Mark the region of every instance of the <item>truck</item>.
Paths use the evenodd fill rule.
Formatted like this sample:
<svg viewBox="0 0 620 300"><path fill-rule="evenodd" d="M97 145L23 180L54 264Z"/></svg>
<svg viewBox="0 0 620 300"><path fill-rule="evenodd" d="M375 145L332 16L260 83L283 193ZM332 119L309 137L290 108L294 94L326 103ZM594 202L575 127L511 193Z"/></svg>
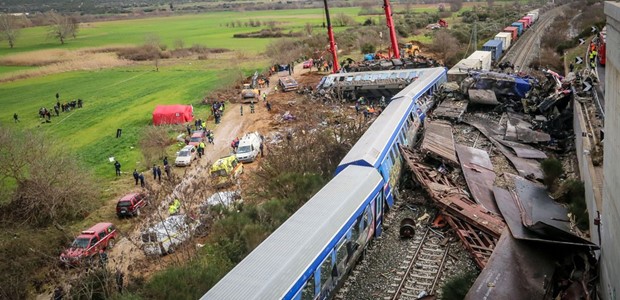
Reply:
<svg viewBox="0 0 620 300"><path fill-rule="evenodd" d="M253 76L252 75L251 83L244 83L241 90L241 99L242 103L246 103L257 102L258 99L259 101L260 91L257 87L258 87L258 72L255 72Z"/></svg>
<svg viewBox="0 0 620 300"><path fill-rule="evenodd" d="M239 140L239 144L235 155L238 160L243 163L248 163L254 161L261 151L261 146L263 142L262 138L258 132L253 132L246 134Z"/></svg>

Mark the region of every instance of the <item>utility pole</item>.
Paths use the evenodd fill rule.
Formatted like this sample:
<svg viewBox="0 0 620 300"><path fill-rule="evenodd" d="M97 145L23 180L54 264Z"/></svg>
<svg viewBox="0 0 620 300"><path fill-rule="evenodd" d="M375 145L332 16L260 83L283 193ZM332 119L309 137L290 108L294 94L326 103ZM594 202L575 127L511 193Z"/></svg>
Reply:
<svg viewBox="0 0 620 300"><path fill-rule="evenodd" d="M333 64L332 73L338 73L340 68L339 63L337 56L337 51L331 23L329 13L327 2L327 0L324 0L324 4L327 24L328 34L330 46L330 51L332 54Z"/></svg>

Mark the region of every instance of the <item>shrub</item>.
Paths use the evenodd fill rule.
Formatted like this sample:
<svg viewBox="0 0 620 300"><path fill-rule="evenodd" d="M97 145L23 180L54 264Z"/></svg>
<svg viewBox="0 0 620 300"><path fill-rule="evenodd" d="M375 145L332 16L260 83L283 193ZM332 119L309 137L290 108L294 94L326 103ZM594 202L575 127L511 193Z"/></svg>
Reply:
<svg viewBox="0 0 620 300"><path fill-rule="evenodd" d="M550 191L554 191L556 182L557 180L564 172L562 164L560 161L554 158L549 158L541 161L541 168L543 172L543 180L545 184Z"/></svg>
<svg viewBox="0 0 620 300"><path fill-rule="evenodd" d="M362 54L369 53L375 53L376 49L376 48L373 44L367 43L365 44L363 44L361 48L361 52Z"/></svg>
<svg viewBox="0 0 620 300"><path fill-rule="evenodd" d="M442 295L442 299L447 300L460 300L464 299L467 293L475 281L477 274L473 273L461 273L451 278L441 287Z"/></svg>
<svg viewBox="0 0 620 300"><path fill-rule="evenodd" d="M575 222L578 228L582 230L587 230L589 227L589 217L585 197L585 190L584 183L581 181L573 179L569 179L564 181L559 189L561 192L559 199L567 203L569 212L574 216Z"/></svg>

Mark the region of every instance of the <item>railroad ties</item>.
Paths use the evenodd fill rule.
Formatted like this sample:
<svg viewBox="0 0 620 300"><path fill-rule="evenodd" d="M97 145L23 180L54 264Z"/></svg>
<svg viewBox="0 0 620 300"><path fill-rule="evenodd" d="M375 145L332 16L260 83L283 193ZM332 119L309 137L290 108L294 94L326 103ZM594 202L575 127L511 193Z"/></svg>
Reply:
<svg viewBox="0 0 620 300"><path fill-rule="evenodd" d="M402 264L399 271L396 272L395 282L391 285L392 289L388 290L389 296L384 297L385 300L406 299L417 299L426 295L433 295L437 287L445 266L450 247L450 245L442 234L427 227L423 233L416 234L412 240L410 250L406 260Z"/></svg>

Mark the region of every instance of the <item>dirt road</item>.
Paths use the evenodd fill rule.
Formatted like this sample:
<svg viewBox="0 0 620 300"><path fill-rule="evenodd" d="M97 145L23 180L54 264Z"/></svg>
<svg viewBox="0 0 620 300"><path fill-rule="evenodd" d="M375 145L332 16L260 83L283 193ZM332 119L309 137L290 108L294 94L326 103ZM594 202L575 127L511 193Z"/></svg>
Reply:
<svg viewBox="0 0 620 300"><path fill-rule="evenodd" d="M220 124L214 124L212 116L206 127L214 131L214 145L208 144L203 157L195 161L191 166L184 169L175 168L175 174L182 175L182 180L173 189L172 193L164 197L165 200L159 203L153 203L155 208L151 208L148 213L144 213L134 222L139 222L130 232L126 232L109 254L109 269L114 270L118 268L124 273L148 277L151 274L166 267L172 263L182 261L190 256L194 245L186 245L184 250L166 256L153 259L146 257L140 247L140 234L145 228L167 216L168 202L175 197L189 203L201 203L210 196L213 191L202 187L209 181L208 171L212 162L231 153L231 141L247 132L257 131L267 137L280 126L276 121L284 111L277 107L287 107L287 102L298 96L293 92L285 93L273 91L278 81L278 75L270 77L271 86L260 91L267 93L267 99L274 107L271 112L267 111L264 101L260 100L255 105L255 113L250 113L250 104L243 104L243 116L240 112L240 103L228 103ZM293 76L298 80L309 72L300 64L295 67ZM245 169L250 171L259 163L252 163ZM194 117L208 120L210 116L199 116ZM193 241L197 243L201 241Z"/></svg>

